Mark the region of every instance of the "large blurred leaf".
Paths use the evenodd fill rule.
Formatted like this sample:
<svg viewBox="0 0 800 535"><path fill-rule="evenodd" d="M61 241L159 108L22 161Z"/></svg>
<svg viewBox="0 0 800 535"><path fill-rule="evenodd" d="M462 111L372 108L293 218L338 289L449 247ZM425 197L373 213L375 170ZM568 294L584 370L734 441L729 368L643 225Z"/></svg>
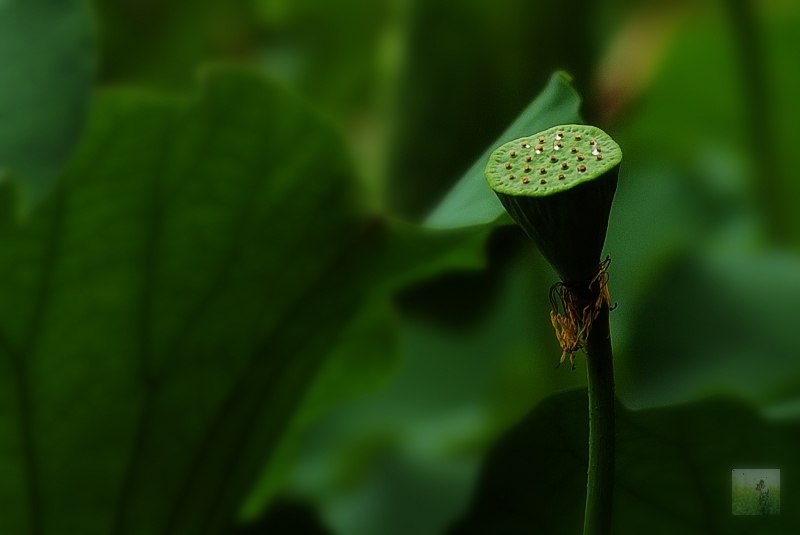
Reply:
<svg viewBox="0 0 800 535"><path fill-rule="evenodd" d="M353 172L336 134L296 99L254 75L234 70L211 70L199 100L191 103L128 93L105 94L96 107L85 139L54 197L27 221L0 228L0 334L0 459L1 533L219 533L230 521L246 491L285 430L323 359L357 308L379 281L406 275L418 262L384 222L364 216L354 188ZM441 243L427 249L439 267L450 249Z"/></svg>
<svg viewBox="0 0 800 535"><path fill-rule="evenodd" d="M484 176L484 171L489 154L502 143L561 124L580 122L579 110L580 98L571 85L569 76L561 71L551 75L549 83L497 140L486 148L469 169L426 220L426 225L436 228L459 227L494 223L504 216L505 211L494 193L489 187Z"/></svg>
<svg viewBox="0 0 800 535"><path fill-rule="evenodd" d="M84 0L7 0L0 3L0 113L0 172L11 171L21 180L27 193L39 197L58 173L71 151L83 124L93 80L94 62L94 29L90 10Z"/></svg>
<svg viewBox="0 0 800 535"><path fill-rule="evenodd" d="M800 444L798 427L766 423L740 403L718 400L671 408L634 412L618 406L617 471L612 532L619 535L648 533L656 535L691 534L791 534L800 531L800 519L795 514L767 523L731 515L731 472L734 467L779 468L790 473L800 467L796 452ZM552 397L538 407L499 442L487 461L471 509L451 531L451 535L542 533L564 534L581 533L583 520L588 446L588 406L585 389Z"/></svg>
<svg viewBox="0 0 800 535"><path fill-rule="evenodd" d="M800 396L800 342L796 335L795 319L800 315L800 261L791 254L737 254L717 252L697 259L680 262L662 276L661 283L639 304L637 317L632 326L629 351L624 366L625 386L620 393L630 407L644 407L667 404L695 399L711 392L734 392L760 402L774 401L788 395Z"/></svg>

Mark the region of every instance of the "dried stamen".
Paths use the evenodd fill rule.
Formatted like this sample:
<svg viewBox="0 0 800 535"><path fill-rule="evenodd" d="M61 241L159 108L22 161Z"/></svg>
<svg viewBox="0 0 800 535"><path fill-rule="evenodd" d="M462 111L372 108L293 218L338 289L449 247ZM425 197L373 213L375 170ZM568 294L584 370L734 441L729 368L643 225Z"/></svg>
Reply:
<svg viewBox="0 0 800 535"><path fill-rule="evenodd" d="M574 370L574 361L575 353L585 349L593 324L603 306L610 306L610 299L608 288L608 267L611 259L607 257L599 266L598 272L585 289L581 290L561 282L554 284L550 289L551 312L551 322L562 350L559 366L568 356Z"/></svg>

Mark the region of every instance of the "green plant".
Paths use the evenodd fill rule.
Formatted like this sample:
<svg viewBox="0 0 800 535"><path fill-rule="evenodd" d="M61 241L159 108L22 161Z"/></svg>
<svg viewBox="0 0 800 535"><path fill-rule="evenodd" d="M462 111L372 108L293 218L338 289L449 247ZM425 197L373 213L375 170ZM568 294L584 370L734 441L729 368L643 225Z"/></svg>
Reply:
<svg viewBox="0 0 800 535"><path fill-rule="evenodd" d="M605 534L610 532L613 495L615 455L614 379L608 314L610 302L607 286L609 258L598 264L602 251L622 155L620 148L608 135L596 127L581 125L560 125L530 136L505 143L492 153L485 171L486 179L508 212L534 242L562 279L551 288L551 318L562 349L560 365L568 355L573 368L575 353L582 349L587 355L588 392L590 409L589 461L584 534Z"/></svg>

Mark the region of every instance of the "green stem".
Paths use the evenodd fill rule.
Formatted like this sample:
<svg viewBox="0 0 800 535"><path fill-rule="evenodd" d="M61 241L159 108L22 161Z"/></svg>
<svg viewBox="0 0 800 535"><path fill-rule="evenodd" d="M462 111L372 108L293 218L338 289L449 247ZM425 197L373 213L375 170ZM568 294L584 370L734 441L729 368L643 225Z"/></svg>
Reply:
<svg viewBox="0 0 800 535"><path fill-rule="evenodd" d="M586 346L589 408L589 457L587 491L584 528L584 535L610 535L614 486L615 460L615 405L613 363L609 322L609 307L604 304L599 312L589 336Z"/></svg>

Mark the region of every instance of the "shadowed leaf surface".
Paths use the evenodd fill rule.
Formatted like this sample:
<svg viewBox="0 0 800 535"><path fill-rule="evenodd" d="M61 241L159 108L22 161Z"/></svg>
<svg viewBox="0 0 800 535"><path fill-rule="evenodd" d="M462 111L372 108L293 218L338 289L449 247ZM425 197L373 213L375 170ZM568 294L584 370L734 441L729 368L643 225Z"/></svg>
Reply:
<svg viewBox="0 0 800 535"><path fill-rule="evenodd" d="M741 466L778 467L790 473L798 468L797 450L800 445L800 430L794 426L767 423L742 404L721 400L710 400L692 404L637 412L617 406L617 472L612 532L616 534L743 534L747 533L780 534L797 533L800 526L798 517L785 515L770 523L759 522L756 517L731 517L731 469ZM451 535L542 533L582 533L588 449L588 405L585 389L553 396L538 406L497 444L487 460L470 510L451 531Z"/></svg>

